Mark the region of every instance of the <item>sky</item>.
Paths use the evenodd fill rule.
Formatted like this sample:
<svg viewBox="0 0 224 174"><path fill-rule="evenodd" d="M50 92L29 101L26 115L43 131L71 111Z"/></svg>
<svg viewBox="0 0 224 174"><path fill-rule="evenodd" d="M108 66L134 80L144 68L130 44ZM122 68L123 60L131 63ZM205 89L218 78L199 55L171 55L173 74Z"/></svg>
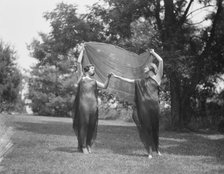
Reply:
<svg viewBox="0 0 224 174"><path fill-rule="evenodd" d="M29 56L29 52L26 45L31 43L34 38L38 38L38 32L42 32L47 33L50 31L49 24L43 17L43 13L52 11L56 6L57 4L62 2L70 4L74 4L78 5L78 13L84 13L86 10L86 5L91 5L99 0L0 0L0 38L3 42L12 46L17 53L17 61L19 69L25 69L29 70L31 65L35 63L34 59Z"/></svg>

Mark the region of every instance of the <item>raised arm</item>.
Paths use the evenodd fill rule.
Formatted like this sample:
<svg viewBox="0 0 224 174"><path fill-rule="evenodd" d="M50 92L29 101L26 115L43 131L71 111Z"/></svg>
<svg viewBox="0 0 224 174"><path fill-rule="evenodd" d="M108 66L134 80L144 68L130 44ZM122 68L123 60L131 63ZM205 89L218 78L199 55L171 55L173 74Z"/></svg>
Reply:
<svg viewBox="0 0 224 174"><path fill-rule="evenodd" d="M79 78L75 85L75 87L78 87L78 85L82 78L84 74L83 75L82 66L82 61L84 48L82 47L81 51L79 55L77 63L78 63L77 69L78 67L78 72L80 73Z"/></svg>
<svg viewBox="0 0 224 174"><path fill-rule="evenodd" d="M135 80L133 79L125 78L117 75L113 73L112 74L114 77L119 79L130 83L134 83Z"/></svg>
<svg viewBox="0 0 224 174"><path fill-rule="evenodd" d="M79 65L79 67L78 65L79 71L81 74L80 76L83 76L82 65L83 54L84 50L84 46L82 46L82 48L78 58L78 61L77 61Z"/></svg>
<svg viewBox="0 0 224 174"><path fill-rule="evenodd" d="M104 89L108 87L110 79L112 74L110 74L112 73L108 74L107 79L105 82L106 83L102 83L97 81L97 86Z"/></svg>
<svg viewBox="0 0 224 174"><path fill-rule="evenodd" d="M79 83L81 80L83 76L82 67L82 65L77 66L79 67L78 70L80 73L79 79L78 80L74 86L77 88Z"/></svg>
<svg viewBox="0 0 224 174"><path fill-rule="evenodd" d="M163 74L163 59L152 49L151 48L150 52L158 61L159 62L158 65L158 69L156 75L157 79L160 81L161 81Z"/></svg>

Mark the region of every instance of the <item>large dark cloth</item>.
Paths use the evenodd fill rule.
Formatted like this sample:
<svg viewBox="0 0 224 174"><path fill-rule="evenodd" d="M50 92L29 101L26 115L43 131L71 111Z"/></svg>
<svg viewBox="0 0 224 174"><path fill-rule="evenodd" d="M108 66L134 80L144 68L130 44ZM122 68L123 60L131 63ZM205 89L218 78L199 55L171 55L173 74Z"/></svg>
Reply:
<svg viewBox="0 0 224 174"><path fill-rule="evenodd" d="M100 82L104 82L107 78L107 74L111 72L124 77L132 79L137 79L142 77L144 73L143 71L146 64L152 63L153 58L149 52L145 52L139 55L129 51L117 46L109 44L97 42L85 42L84 47L83 57L80 57L79 62L81 62L83 66L90 64L94 64L96 72L93 78ZM110 81L110 84L106 91L113 94L122 100L128 101L130 103L134 103L134 84L126 82L119 79L112 78Z"/></svg>
<svg viewBox="0 0 224 174"><path fill-rule="evenodd" d="M73 112L73 128L77 137L78 141L78 148L84 148L88 146L91 146L96 138L97 133L98 117L98 110L97 89L97 84L95 80L84 78L82 78L78 85L77 93L75 98Z"/></svg>
<svg viewBox="0 0 224 174"><path fill-rule="evenodd" d="M149 77L145 79L135 80L135 99L136 107L133 113L133 119L138 129L139 135L147 151L149 152L149 147L152 147L152 151L153 150L158 152L159 134L159 118L160 114L159 103L159 86L157 82L153 79Z"/></svg>

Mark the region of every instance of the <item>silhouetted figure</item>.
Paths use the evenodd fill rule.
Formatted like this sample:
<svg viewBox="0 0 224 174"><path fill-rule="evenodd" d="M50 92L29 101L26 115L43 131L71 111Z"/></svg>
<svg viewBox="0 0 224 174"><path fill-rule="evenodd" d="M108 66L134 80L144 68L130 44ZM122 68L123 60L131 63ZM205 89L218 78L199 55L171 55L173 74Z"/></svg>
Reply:
<svg viewBox="0 0 224 174"><path fill-rule="evenodd" d="M85 67L84 68L85 76L80 76L82 77L78 80L77 87L77 92L76 97L74 102L73 119L73 128L77 137L78 141L78 149L84 153L85 154L91 153L91 147L95 139L96 139L98 122L98 108L97 89L98 87L103 88L107 88L111 75L112 74L108 74L108 78L104 84L97 81L91 78L95 73L95 69L93 65L89 65Z"/></svg>
<svg viewBox="0 0 224 174"><path fill-rule="evenodd" d="M163 60L158 54L153 51L155 50L150 50L150 52L158 61L158 68L155 63L151 63L145 66L144 71L144 78L140 79L130 79L119 76L113 74L114 77L135 84L135 101L136 109L133 113L133 119L135 122L141 139L148 153L148 157L152 159L152 150L156 151L160 155L161 155L158 149L159 145L159 118L160 114L159 99L159 88L163 74Z"/></svg>

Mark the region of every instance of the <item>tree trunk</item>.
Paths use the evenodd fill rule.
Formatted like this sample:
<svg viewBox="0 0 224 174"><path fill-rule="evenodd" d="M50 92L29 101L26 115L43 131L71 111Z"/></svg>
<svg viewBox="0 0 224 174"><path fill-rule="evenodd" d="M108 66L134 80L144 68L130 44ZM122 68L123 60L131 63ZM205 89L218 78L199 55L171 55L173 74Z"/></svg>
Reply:
<svg viewBox="0 0 224 174"><path fill-rule="evenodd" d="M180 85L179 80L176 74L175 73L171 73L170 76L170 84L171 100L171 113L172 127L176 128L180 128L182 126L183 122L183 120L181 116L181 106L180 89Z"/></svg>
<svg viewBox="0 0 224 174"><path fill-rule="evenodd" d="M181 98L182 101L181 106L181 113L183 120L183 126L187 126L188 124L191 120L193 112L192 111L190 97L192 96L190 95L182 97ZM185 95L187 95L188 91L186 91L188 89L184 89L186 90L184 92L183 90L183 95L187 94Z"/></svg>

